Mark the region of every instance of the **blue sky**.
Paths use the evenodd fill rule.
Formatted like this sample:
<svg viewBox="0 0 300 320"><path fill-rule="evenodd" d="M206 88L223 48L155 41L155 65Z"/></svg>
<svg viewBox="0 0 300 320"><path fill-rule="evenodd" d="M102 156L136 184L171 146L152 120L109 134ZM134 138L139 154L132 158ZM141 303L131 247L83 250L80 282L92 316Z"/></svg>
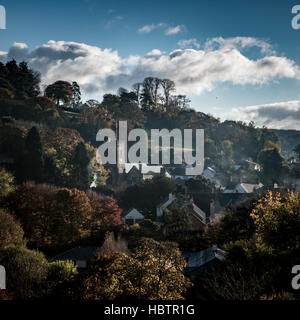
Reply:
<svg viewBox="0 0 300 320"><path fill-rule="evenodd" d="M299 128L300 100L300 88L298 68L300 64L300 30L293 30L291 26L292 15L291 10L298 1L280 0L243 1L239 0L157 1L124 1L74 0L70 1L0 0L0 4L5 6L7 14L7 30L0 30L0 48L3 60L14 57L27 59L31 65L41 71L45 85L56 78L65 76L66 80L77 80L82 86L85 98L96 98L100 100L105 91L113 91L120 85L129 87L135 81L141 81L140 77L147 75L174 77L178 88L178 93L186 93L192 100L192 107L198 110L210 113L223 119L230 118L245 120L254 120L258 125L266 124L274 127L289 128ZM93 69L93 76L87 76L92 67L86 68L93 59L97 60L98 75ZM170 54L180 48L180 58L171 61ZM145 56L155 48L156 63ZM67 58L53 55L53 51L67 54ZM209 42L213 39L220 39L213 42L213 48L209 48ZM266 68L272 63L272 71ZM45 47L49 40L54 41ZM87 55L89 60L83 61ZM76 64L80 70L75 70ZM245 67L245 71L238 73Z"/></svg>

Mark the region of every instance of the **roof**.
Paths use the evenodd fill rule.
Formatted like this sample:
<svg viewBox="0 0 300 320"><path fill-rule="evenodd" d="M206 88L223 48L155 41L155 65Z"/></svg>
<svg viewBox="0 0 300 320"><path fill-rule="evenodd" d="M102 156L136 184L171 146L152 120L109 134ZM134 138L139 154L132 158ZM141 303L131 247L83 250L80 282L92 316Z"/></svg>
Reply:
<svg viewBox="0 0 300 320"><path fill-rule="evenodd" d="M167 206L167 207L172 204L175 199L171 193L160 202L162 203L160 203L155 207L157 208L161 208L159 207L165 206L168 201L171 200L171 201Z"/></svg>
<svg viewBox="0 0 300 320"><path fill-rule="evenodd" d="M96 252L100 250L100 247L75 247L56 256L49 260L51 262L59 260L77 260L75 261L82 260L90 260L95 256Z"/></svg>
<svg viewBox="0 0 300 320"><path fill-rule="evenodd" d="M254 192L258 189L262 188L263 186L263 184L261 183L257 184L253 184L241 183L242 184L238 184L236 188L237 192L253 193Z"/></svg>
<svg viewBox="0 0 300 320"><path fill-rule="evenodd" d="M156 174L160 174L161 173L161 169L163 169L163 166L161 165L148 165L145 163L125 163L125 172L128 173L135 167L135 168L139 170L141 164L142 169L141 172L144 175Z"/></svg>
<svg viewBox="0 0 300 320"><path fill-rule="evenodd" d="M226 207L226 206L233 205L246 199L249 195L245 194L233 193L221 193L216 195L217 204L219 204L221 208L220 207L219 210Z"/></svg>
<svg viewBox="0 0 300 320"><path fill-rule="evenodd" d="M187 262L187 268L192 268L201 267L215 259L222 261L225 259L225 252L222 250L216 247L212 247L198 252L192 253L183 253L183 256L186 258Z"/></svg>
<svg viewBox="0 0 300 320"><path fill-rule="evenodd" d="M133 208L131 209L125 213L122 217L125 218L129 219L133 217L133 215L135 219L143 219L145 218L143 214L140 213L137 209Z"/></svg>
<svg viewBox="0 0 300 320"><path fill-rule="evenodd" d="M201 222L206 223L206 213L198 207L195 203L191 203L194 215L198 218L200 218Z"/></svg>

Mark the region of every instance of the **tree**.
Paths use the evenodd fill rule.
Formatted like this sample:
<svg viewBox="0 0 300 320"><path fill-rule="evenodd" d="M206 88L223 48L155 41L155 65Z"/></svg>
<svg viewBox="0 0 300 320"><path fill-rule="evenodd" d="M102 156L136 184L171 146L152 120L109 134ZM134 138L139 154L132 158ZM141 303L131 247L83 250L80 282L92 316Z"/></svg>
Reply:
<svg viewBox="0 0 300 320"><path fill-rule="evenodd" d="M0 198L6 197L7 195L15 190L14 181L14 176L10 173L5 170L6 169L1 169L0 174Z"/></svg>
<svg viewBox="0 0 300 320"><path fill-rule="evenodd" d="M263 178L267 184L272 184L276 182L280 179L280 177L282 172L284 159L283 158L280 154L279 150L276 148L272 148L274 149L265 149L259 153L258 160L263 169Z"/></svg>
<svg viewBox="0 0 300 320"><path fill-rule="evenodd" d="M56 104L58 108L60 104L61 101L65 104L69 104L72 99L73 91L72 86L69 82L60 80L46 87L45 92L45 96L46 96L56 101Z"/></svg>
<svg viewBox="0 0 300 320"><path fill-rule="evenodd" d="M264 292L263 283L263 279L254 274L252 274L247 269L235 264L226 264L222 266L222 271L217 272L214 270L211 272L206 272L201 280L202 280L202 284L208 292L209 296L209 299L220 300L257 300Z"/></svg>
<svg viewBox="0 0 300 320"><path fill-rule="evenodd" d="M71 244L79 240L90 236L90 230L92 210L89 199L85 193L76 189L59 189L55 195L55 206L53 207L54 215L53 228L54 226L53 241L56 246Z"/></svg>
<svg viewBox="0 0 300 320"><path fill-rule="evenodd" d="M300 197L298 193L294 193L290 191L282 194L269 192L264 196L258 200L256 205L250 214L254 220L256 231L257 240L262 245L273 248L276 250L291 250L300 248Z"/></svg>
<svg viewBox="0 0 300 320"><path fill-rule="evenodd" d="M43 180L44 160L43 146L42 144L40 135L38 130L36 127L32 127L29 131L26 137L25 142L25 151L23 169L24 173L23 177L25 181L32 180L39 182Z"/></svg>
<svg viewBox="0 0 300 320"><path fill-rule="evenodd" d="M296 146L295 147L293 150L296 155L298 160L300 161L300 144L299 144Z"/></svg>
<svg viewBox="0 0 300 320"><path fill-rule="evenodd" d="M81 100L81 94L80 87L77 82L72 82L72 105L74 109L78 106Z"/></svg>
<svg viewBox="0 0 300 320"><path fill-rule="evenodd" d="M157 108L159 96L159 93L158 93L160 85L161 85L161 79L157 78L154 78L154 85L153 96L153 100L155 108Z"/></svg>
<svg viewBox="0 0 300 320"><path fill-rule="evenodd" d="M144 110L148 110L152 108L154 101L154 78L150 77L148 77L144 79L143 84L143 88L141 96L142 96L141 103Z"/></svg>
<svg viewBox="0 0 300 320"><path fill-rule="evenodd" d="M40 75L38 72L34 71L28 67L27 63L23 61L18 65L15 60L10 60L12 61L7 62L5 66L2 63L1 68L1 74L2 82L0 79L0 87L8 89L13 93L16 99L23 99L32 98L37 97L40 91L39 87L40 81Z"/></svg>
<svg viewBox="0 0 300 320"><path fill-rule="evenodd" d="M224 215L206 230L205 235L210 241L212 243L216 243L220 245L240 240L248 240L254 235L255 229L254 223L252 217L251 219L250 213L253 209L256 203L256 199L248 199L233 206L227 209L224 213Z"/></svg>
<svg viewBox="0 0 300 320"><path fill-rule="evenodd" d="M2 209L0 209L0 248L4 248L8 246L13 245L20 246L24 244L24 233L20 224L13 216Z"/></svg>
<svg viewBox="0 0 300 320"><path fill-rule="evenodd" d="M152 239L145 238L140 240L137 247L129 258L123 255L120 259L120 265L123 266L119 275L125 274L124 281L121 285L127 296L132 296L139 299L154 300L174 300L183 299L183 295L190 285L189 280L181 273L186 265L186 262L181 253L178 249L176 244L169 242L158 242Z"/></svg>
<svg viewBox="0 0 300 320"><path fill-rule="evenodd" d="M13 93L8 89L4 88L0 88L0 101L3 100L12 100L14 97Z"/></svg>
<svg viewBox="0 0 300 320"><path fill-rule="evenodd" d="M58 189L58 188L45 185L36 185L31 182L20 186L5 199L4 205L21 223L25 233L25 237L28 239L30 247L40 248L47 247L52 245L57 231L53 227L56 216L53 213L55 206L55 195Z"/></svg>
<svg viewBox="0 0 300 320"><path fill-rule="evenodd" d="M52 248L58 250L72 244L76 241L89 237L91 232L91 222L92 210L89 199L85 193L76 189L59 188L47 185L36 185L33 183L26 183L8 196L4 204L20 221L24 229L25 235L28 240L31 247L46 249Z"/></svg>
<svg viewBox="0 0 300 320"><path fill-rule="evenodd" d="M46 280L48 271L48 263L43 254L37 251L27 249L23 247L8 247L0 250L0 264L5 266L7 279L7 290L13 292L16 296L16 298L23 299L31 299L40 297L42 295L41 288L44 281Z"/></svg>
<svg viewBox="0 0 300 320"><path fill-rule="evenodd" d="M49 134L43 136L44 147L45 151L45 156L49 158L47 161L48 168L55 173L54 180L55 185L62 186L70 187L74 187L74 181L72 175L74 172L74 154L77 146L80 142L84 142L82 138L77 130L66 128L59 128ZM95 155L95 151L93 151ZM49 180L52 182L53 180Z"/></svg>
<svg viewBox="0 0 300 320"><path fill-rule="evenodd" d="M110 197L104 197L94 192L89 191L88 194L92 208L91 229L92 234L96 235L100 232L106 231L117 227L121 225L121 210L118 206L116 200Z"/></svg>
<svg viewBox="0 0 300 320"><path fill-rule="evenodd" d="M74 157L73 164L74 162L72 173L72 186L82 190L87 190L90 186L92 181L92 177L89 171L88 167L90 163L91 159L85 144L83 142L79 142L75 149L73 157Z"/></svg>
<svg viewBox="0 0 300 320"><path fill-rule="evenodd" d="M157 205L167 197L169 193L175 192L176 188L176 183L171 179L160 175L156 175L151 179L144 180L142 184L128 187L124 192L120 194L120 207L128 209L134 207L142 211L146 212L153 211Z"/></svg>
<svg viewBox="0 0 300 320"><path fill-rule="evenodd" d="M135 94L137 98L137 103L140 108L141 93L142 83L135 83L132 87L132 89Z"/></svg>
<svg viewBox="0 0 300 320"><path fill-rule="evenodd" d="M109 256L101 254L92 264L87 277L80 284L80 292L77 298L88 300L114 299L119 298L127 298L149 300L174 300L183 299L183 295L186 291L190 284L189 280L181 273L186 264L185 260L175 244L170 242L159 243L151 239L144 239L140 241L138 246L130 256L123 254L113 254Z"/></svg>
<svg viewBox="0 0 300 320"><path fill-rule="evenodd" d="M59 260L49 263L48 269L47 280L47 281L52 282L51 288L52 287L53 287L65 281L66 281L70 280L73 276L77 275L77 269L73 261L65 260L63 261Z"/></svg>
<svg viewBox="0 0 300 320"><path fill-rule="evenodd" d="M168 108L169 104L170 96L172 91L175 91L175 83L171 80L167 79L163 79L161 82L162 87L164 92L164 97L165 107Z"/></svg>

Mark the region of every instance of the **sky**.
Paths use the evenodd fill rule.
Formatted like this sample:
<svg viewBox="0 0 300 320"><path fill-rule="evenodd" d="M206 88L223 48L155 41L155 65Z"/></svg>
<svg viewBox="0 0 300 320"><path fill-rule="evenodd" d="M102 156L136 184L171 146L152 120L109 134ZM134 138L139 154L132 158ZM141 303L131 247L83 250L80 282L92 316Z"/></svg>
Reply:
<svg viewBox="0 0 300 320"><path fill-rule="evenodd" d="M114 0L107 1L93 0L50 0L0 0L0 4L6 8L6 30L0 30L0 61L4 62L13 58L19 61L26 60L31 67L41 72L43 87L57 80L77 81L81 87L84 100L95 99L101 101L104 93L115 93L120 86L130 89L133 84L148 76L171 79L176 83L176 94L186 94L191 100L191 107L199 111L211 114L223 120L227 119L247 121L254 121L257 126L265 125L271 128L300 129L300 30L293 29L291 22L294 16L292 9L298 1L282 0L254 0L250 1L232 0L179 0L126 1Z"/></svg>

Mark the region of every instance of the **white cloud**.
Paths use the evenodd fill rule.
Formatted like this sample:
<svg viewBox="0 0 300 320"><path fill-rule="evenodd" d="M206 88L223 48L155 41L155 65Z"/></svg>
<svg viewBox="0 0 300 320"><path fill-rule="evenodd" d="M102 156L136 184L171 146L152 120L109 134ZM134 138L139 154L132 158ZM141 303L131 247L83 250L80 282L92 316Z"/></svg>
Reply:
<svg viewBox="0 0 300 320"><path fill-rule="evenodd" d="M174 35L179 33L183 31L183 26L179 25L178 25L174 27L169 27L165 32L166 35Z"/></svg>
<svg viewBox="0 0 300 320"><path fill-rule="evenodd" d="M177 42L179 43L177 43L180 48L183 48L194 47L198 49L200 48L200 45L198 41L196 40L198 39L193 38L191 39L183 39L179 41Z"/></svg>
<svg viewBox="0 0 300 320"><path fill-rule="evenodd" d="M138 29L138 32L141 33L149 33L155 29L157 29L165 26L165 23L160 23L156 24L146 25Z"/></svg>
<svg viewBox="0 0 300 320"><path fill-rule="evenodd" d="M91 98L100 99L105 92L112 92L121 86L129 88L136 82L142 81L145 77L150 76L172 79L176 83L177 91L184 94L200 94L210 91L218 85L224 83L231 83L237 85L260 85L283 78L298 79L300 75L299 67L291 60L283 56L276 56L276 54L267 53L267 48L272 49L265 42L252 38L245 38L240 37L227 39L219 38L210 40L202 47L205 49L178 49L169 53L162 52L156 48L149 52L145 56L133 55L122 59L117 52L110 49L104 49L82 43L59 41L50 41L29 52L26 44L15 43L11 48L8 53L0 52L0 60L4 60L14 58L18 61L27 60L31 67L41 72L43 84L49 84L57 80L77 81L81 87L85 98ZM260 58L250 59L241 51L242 47L252 47L261 53L263 47L265 52ZM217 43L217 49L213 44Z"/></svg>
<svg viewBox="0 0 300 320"><path fill-rule="evenodd" d="M133 78L141 78L149 75L172 79L176 84L178 91L186 93L200 94L206 91L210 91L218 84L228 82L238 85L243 85L250 84L254 85L267 83L278 78L299 78L300 73L299 68L293 61L284 57L272 56L266 56L256 60L252 60L245 56L238 49L220 48L222 49L210 51L189 49L179 49L174 51L169 54L163 54L159 56L144 56L139 59L135 69L132 74Z"/></svg>
<svg viewBox="0 0 300 320"><path fill-rule="evenodd" d="M251 106L245 107L235 108L227 115L227 119L240 120L246 122L254 121L256 125L261 127L264 125L270 128L285 129L293 129L300 130L300 100L296 100L294 101L278 102L270 104Z"/></svg>
<svg viewBox="0 0 300 320"><path fill-rule="evenodd" d="M227 49L231 49L235 48L240 49L238 50L245 49L251 47L257 47L261 49L261 53L266 54L275 54L275 52L272 48L271 44L263 40L251 37L237 37L231 38L215 37L217 38L213 38L206 42L205 49L208 50L216 50L220 48Z"/></svg>
<svg viewBox="0 0 300 320"><path fill-rule="evenodd" d="M93 93L103 94L108 89L107 84L107 79L112 76L118 75L123 72L123 62L117 52L110 49L102 49L98 47L81 43L61 41L51 41L38 47L29 54L26 45L14 44L7 54L6 59L14 58L18 61L27 60L31 67L41 72L42 76L42 85L53 83L57 80L76 81L80 84L83 90L86 94Z"/></svg>

